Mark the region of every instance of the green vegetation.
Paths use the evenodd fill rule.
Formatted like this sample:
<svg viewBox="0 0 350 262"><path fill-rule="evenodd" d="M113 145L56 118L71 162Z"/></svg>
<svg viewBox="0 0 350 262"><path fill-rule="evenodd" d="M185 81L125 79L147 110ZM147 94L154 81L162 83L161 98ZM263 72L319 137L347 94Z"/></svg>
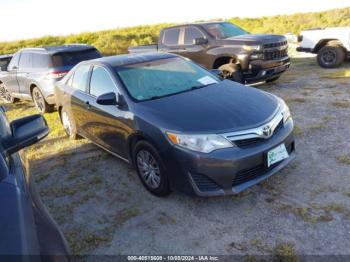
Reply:
<svg viewBox="0 0 350 262"><path fill-rule="evenodd" d="M0 54L14 53L19 49L26 47L30 47L74 43L83 43L95 45L104 55L112 55L126 53L128 46L136 45L149 44L157 41L160 29L173 24L158 24L156 25L150 25L116 29L97 32L89 32L64 36L49 36L33 39L2 43L0 43ZM341 9L336 9L324 12L312 13L300 13L292 15L288 15L256 18L231 18L227 20L236 24L248 31L254 33L275 33L280 34L291 33L298 34L301 30L318 27L343 26L350 24L350 8L345 8Z"/></svg>

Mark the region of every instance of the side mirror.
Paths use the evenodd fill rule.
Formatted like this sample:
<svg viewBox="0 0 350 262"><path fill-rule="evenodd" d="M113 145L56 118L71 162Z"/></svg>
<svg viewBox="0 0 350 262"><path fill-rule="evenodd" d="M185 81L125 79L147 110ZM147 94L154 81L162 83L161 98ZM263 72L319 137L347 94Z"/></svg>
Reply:
<svg viewBox="0 0 350 262"><path fill-rule="evenodd" d="M116 95L114 92L110 92L110 93L103 94L98 97L97 98L96 100L97 104L104 105L118 105L118 103Z"/></svg>
<svg viewBox="0 0 350 262"><path fill-rule="evenodd" d="M210 72L218 77L222 78L223 76L223 72L221 70L217 69L212 69L208 71L210 71Z"/></svg>
<svg viewBox="0 0 350 262"><path fill-rule="evenodd" d="M49 129L45 120L42 115L36 114L38 115L34 115L18 119L10 123L12 134L5 142L3 146L5 150L8 154L12 154L26 147L34 144L38 142L47 136L49 132Z"/></svg>
<svg viewBox="0 0 350 262"><path fill-rule="evenodd" d="M197 45L204 45L208 44L208 39L203 37L199 38L195 38L193 42L195 42L192 44Z"/></svg>

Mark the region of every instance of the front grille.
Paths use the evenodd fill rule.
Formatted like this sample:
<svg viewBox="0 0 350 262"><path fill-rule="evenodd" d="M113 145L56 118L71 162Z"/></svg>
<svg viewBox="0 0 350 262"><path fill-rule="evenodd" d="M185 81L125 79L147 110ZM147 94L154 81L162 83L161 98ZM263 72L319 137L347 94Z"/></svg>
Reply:
<svg viewBox="0 0 350 262"><path fill-rule="evenodd" d="M283 42L278 42L266 44L263 45L264 49L273 48L284 46L288 44L288 42L286 41L281 41Z"/></svg>
<svg viewBox="0 0 350 262"><path fill-rule="evenodd" d="M263 164L254 167L249 169L243 170L237 173L233 180L233 186L236 186L249 181L265 175L266 174L281 163L282 162L280 162L268 167ZM292 143L286 148L288 153L291 154L294 149L294 143Z"/></svg>
<svg viewBox="0 0 350 262"><path fill-rule="evenodd" d="M206 176L198 173L191 173L191 175L198 188L201 192L211 192L221 190L221 188L212 180Z"/></svg>
<svg viewBox="0 0 350 262"><path fill-rule="evenodd" d="M248 147L257 145L267 141L269 139L260 138L256 138L257 137L253 138L245 139L233 141L231 141L239 147L242 148L246 148ZM276 127L271 137L270 138L277 134L283 127L284 126L283 121L282 119Z"/></svg>
<svg viewBox="0 0 350 262"><path fill-rule="evenodd" d="M288 45L287 41L281 41L283 42L278 42L274 43L264 44L264 60L277 60L285 57L288 56Z"/></svg>

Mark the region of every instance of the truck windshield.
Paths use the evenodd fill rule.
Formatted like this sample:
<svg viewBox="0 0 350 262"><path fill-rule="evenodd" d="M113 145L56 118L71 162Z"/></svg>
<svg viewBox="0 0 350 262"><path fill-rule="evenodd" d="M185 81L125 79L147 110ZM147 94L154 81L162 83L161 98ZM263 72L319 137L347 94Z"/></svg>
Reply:
<svg viewBox="0 0 350 262"><path fill-rule="evenodd" d="M247 32L241 28L233 24L229 23L213 23L211 24L205 24L204 26L206 30L210 35L216 39L224 39L241 35L249 34Z"/></svg>
<svg viewBox="0 0 350 262"><path fill-rule="evenodd" d="M115 69L127 90L132 97L138 101L142 101L156 99L166 96L172 95L204 87L213 84L218 83L219 78L202 68L189 61L178 57L174 58L169 58L129 65L116 67Z"/></svg>

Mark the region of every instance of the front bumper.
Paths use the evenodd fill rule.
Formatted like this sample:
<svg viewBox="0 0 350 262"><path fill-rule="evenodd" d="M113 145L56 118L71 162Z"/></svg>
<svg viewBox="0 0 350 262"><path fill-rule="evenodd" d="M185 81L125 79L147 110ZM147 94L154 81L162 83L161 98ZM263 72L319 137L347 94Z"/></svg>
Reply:
<svg viewBox="0 0 350 262"><path fill-rule="evenodd" d="M266 61L262 60L256 60L250 61L249 68L250 69L244 72L243 73L244 78L246 82L247 83L255 83L272 79L278 76L279 76L287 70L290 66L290 59L289 57L285 57L285 58L277 60Z"/></svg>
<svg viewBox="0 0 350 262"><path fill-rule="evenodd" d="M171 166L168 166L168 170L171 170L171 179L176 188L182 191L199 196L217 196L237 194L250 187L268 178L289 164L295 157L295 148L293 132L293 121L288 121L282 129L269 139L262 143L244 148L237 147L215 151L209 154L203 154L178 148L174 148L171 154ZM284 142L290 157L278 163L269 168L266 167L266 155L268 151L274 148Z"/></svg>

